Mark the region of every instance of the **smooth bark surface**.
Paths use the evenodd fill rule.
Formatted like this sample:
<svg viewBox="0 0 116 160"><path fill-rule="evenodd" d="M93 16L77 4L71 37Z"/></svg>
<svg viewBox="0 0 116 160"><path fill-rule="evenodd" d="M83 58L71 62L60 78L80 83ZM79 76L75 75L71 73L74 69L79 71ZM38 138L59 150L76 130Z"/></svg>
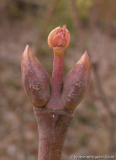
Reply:
<svg viewBox="0 0 116 160"><path fill-rule="evenodd" d="M34 112L36 116L38 127L39 133L39 139L38 156L38 160L60 160L62 151L62 149L64 141L68 128L73 117L73 110L60 110L40 108L34 107Z"/></svg>

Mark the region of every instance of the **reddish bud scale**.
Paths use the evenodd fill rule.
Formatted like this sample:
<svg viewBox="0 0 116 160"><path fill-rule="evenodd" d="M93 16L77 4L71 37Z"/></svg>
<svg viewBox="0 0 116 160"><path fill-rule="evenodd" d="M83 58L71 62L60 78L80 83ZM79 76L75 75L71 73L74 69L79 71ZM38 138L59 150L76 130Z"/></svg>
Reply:
<svg viewBox="0 0 116 160"><path fill-rule="evenodd" d="M32 103L33 105L42 107L46 104L49 99L50 95L50 83L49 74L48 76L47 72L39 61L33 54L30 49L28 45L27 45L21 58L21 62L22 76L22 81L25 92L27 96Z"/></svg>
<svg viewBox="0 0 116 160"><path fill-rule="evenodd" d="M66 43L66 39L64 37L64 33L61 32L59 33L52 39L52 43L53 47L65 47Z"/></svg>
<svg viewBox="0 0 116 160"><path fill-rule="evenodd" d="M68 74L65 79L64 84L62 95L62 101L64 108L69 109L75 109L75 108L81 101L84 97L88 89L90 84L91 74L91 63L87 53L86 51L85 53L73 68Z"/></svg>

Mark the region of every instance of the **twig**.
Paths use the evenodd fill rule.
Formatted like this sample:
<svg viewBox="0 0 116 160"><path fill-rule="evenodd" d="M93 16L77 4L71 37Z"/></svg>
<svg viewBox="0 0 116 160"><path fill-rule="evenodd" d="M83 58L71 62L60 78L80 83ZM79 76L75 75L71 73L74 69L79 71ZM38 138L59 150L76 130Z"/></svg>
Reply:
<svg viewBox="0 0 116 160"><path fill-rule="evenodd" d="M48 39L48 43L49 47L53 50L54 54L54 59L52 77L51 86L50 83L50 79L45 69L39 61L33 54L30 49L28 45L26 47L21 58L22 80L23 86L26 94L29 99L34 106L33 108L35 113L39 130L39 137L38 160L60 160L63 145L67 130L73 117L74 110L84 97L90 85L91 73L91 62L86 51L81 58L67 75L63 84L63 71L64 57L64 53L70 42L70 34L65 25L62 27L57 27L49 34Z"/></svg>

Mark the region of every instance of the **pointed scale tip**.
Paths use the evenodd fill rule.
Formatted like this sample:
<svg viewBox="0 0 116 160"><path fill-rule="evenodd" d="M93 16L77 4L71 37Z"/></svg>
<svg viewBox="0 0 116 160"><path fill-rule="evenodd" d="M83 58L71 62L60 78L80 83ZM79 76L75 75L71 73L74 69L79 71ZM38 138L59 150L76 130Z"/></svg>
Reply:
<svg viewBox="0 0 116 160"><path fill-rule="evenodd" d="M87 56L88 54L87 49L84 54Z"/></svg>
<svg viewBox="0 0 116 160"><path fill-rule="evenodd" d="M27 43L26 46L29 46Z"/></svg>
<svg viewBox="0 0 116 160"><path fill-rule="evenodd" d="M29 46L30 45L26 45L25 49L22 55L21 60L29 58L29 59L33 60L34 55L33 54Z"/></svg>
<svg viewBox="0 0 116 160"><path fill-rule="evenodd" d="M25 49L23 53L24 55L29 53L30 49L29 45L26 44Z"/></svg>
<svg viewBox="0 0 116 160"><path fill-rule="evenodd" d="M77 64L82 64L87 65L90 70L91 66L91 62L88 54L86 50L85 52L81 57L79 61L78 60Z"/></svg>

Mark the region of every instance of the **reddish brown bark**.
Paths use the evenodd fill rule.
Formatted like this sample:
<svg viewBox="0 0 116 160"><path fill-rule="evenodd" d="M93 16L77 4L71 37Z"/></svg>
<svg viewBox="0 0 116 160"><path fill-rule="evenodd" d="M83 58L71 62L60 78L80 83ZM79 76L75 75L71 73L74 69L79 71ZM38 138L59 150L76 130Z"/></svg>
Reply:
<svg viewBox="0 0 116 160"><path fill-rule="evenodd" d="M36 116L38 127L39 139L38 156L38 160L60 160L62 151L62 149L65 137L70 123L73 117L72 115L73 111L69 110L53 110L49 109L41 108L34 107L34 112Z"/></svg>

